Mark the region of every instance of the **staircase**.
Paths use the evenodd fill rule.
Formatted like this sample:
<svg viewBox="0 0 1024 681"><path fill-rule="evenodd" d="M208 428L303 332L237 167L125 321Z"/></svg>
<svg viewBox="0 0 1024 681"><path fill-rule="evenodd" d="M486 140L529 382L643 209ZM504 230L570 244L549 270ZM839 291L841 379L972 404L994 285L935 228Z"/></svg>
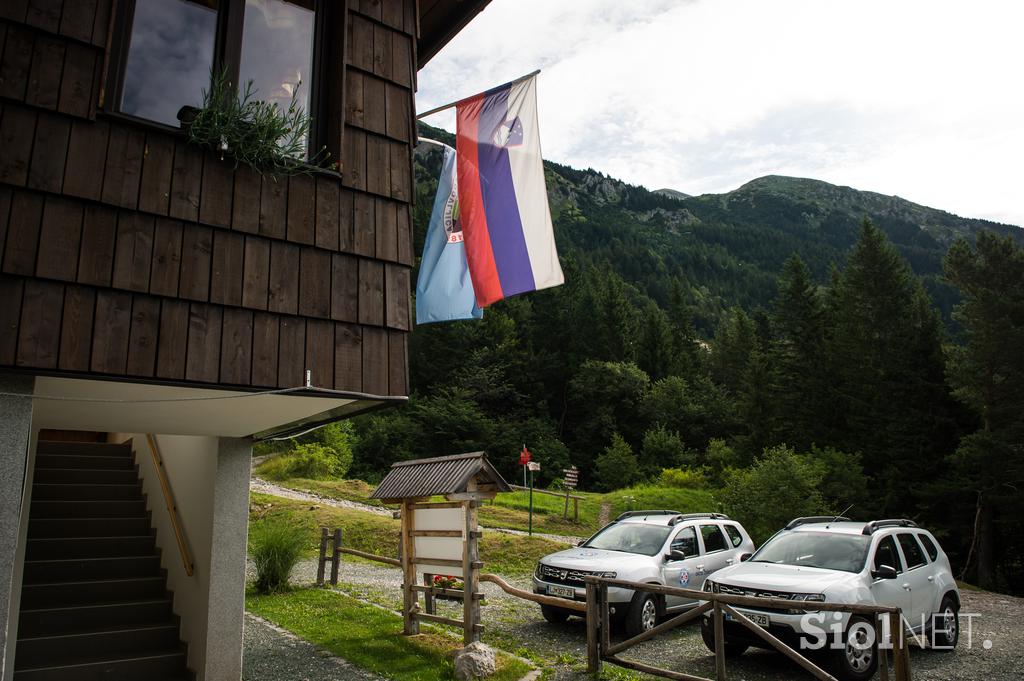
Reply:
<svg viewBox="0 0 1024 681"><path fill-rule="evenodd" d="M14 681L194 681L195 675L186 668L186 646L179 640L179 621L172 611L172 598L166 587L166 575L160 566L160 557L130 445L40 441L37 452L30 510L14 676Z"/></svg>

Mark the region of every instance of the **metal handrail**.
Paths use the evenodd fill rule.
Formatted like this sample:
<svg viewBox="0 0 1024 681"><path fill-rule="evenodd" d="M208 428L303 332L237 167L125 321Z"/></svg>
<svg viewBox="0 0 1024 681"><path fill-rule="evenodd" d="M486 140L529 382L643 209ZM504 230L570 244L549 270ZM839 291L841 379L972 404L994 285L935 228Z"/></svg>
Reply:
<svg viewBox="0 0 1024 681"><path fill-rule="evenodd" d="M175 535L185 572L189 577L194 575L194 567L184 530L179 515L178 510L170 484L166 474L165 467L154 434L145 434L157 473L164 499Z"/></svg>

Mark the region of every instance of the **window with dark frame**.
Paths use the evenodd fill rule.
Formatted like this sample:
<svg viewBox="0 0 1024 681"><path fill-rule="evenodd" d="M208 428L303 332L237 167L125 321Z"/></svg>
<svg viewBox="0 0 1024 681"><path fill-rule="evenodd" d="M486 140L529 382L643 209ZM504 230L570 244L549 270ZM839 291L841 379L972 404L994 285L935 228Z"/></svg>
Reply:
<svg viewBox="0 0 1024 681"><path fill-rule="evenodd" d="M178 112L184 106L200 106L203 90L209 87L211 71L224 70L242 94L251 80L254 98L274 103L286 111L293 101L313 118L307 149L320 149L326 142L321 112L325 107L324 76L329 65L324 64L325 42L344 39L327 21L330 3L325 0L124 0L118 20L120 42L113 46L111 78L114 85L111 109L119 113L173 127L179 127Z"/></svg>

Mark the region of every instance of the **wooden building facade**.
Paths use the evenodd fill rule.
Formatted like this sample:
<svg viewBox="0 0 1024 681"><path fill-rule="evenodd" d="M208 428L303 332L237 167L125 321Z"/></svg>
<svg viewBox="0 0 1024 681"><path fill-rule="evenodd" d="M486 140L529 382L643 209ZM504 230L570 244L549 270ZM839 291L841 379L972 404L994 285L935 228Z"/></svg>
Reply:
<svg viewBox="0 0 1024 681"><path fill-rule="evenodd" d="M377 0L308 3L318 14L315 74L314 136L341 167L274 179L189 143L184 132L118 111L132 0L4 0L0 12L0 368L41 374L250 389L303 386L307 368L316 387L385 396L402 396L408 393L407 336L410 329L411 205L413 194L414 97L420 15L432 33L424 49L432 54L484 4ZM217 51L222 55L236 30L220 18ZM245 2L223 0L203 3L226 15Z"/></svg>

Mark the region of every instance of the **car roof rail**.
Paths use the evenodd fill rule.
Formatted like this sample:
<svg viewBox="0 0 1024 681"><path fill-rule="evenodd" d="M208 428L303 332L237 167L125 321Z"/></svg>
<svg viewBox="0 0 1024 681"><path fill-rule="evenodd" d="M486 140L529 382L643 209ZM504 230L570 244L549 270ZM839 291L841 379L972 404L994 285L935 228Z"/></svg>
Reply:
<svg viewBox="0 0 1024 681"><path fill-rule="evenodd" d="M791 530L802 525L813 523L846 522L848 522L852 519L844 516L809 516L807 517L799 517L794 519L787 524L785 528L787 530Z"/></svg>
<svg viewBox="0 0 1024 681"><path fill-rule="evenodd" d="M729 516L722 513L712 512L710 513L696 513L680 514L679 518L680 520L701 519L729 519Z"/></svg>
<svg viewBox="0 0 1024 681"><path fill-rule="evenodd" d="M896 527L917 528L918 526L915 521L907 519L885 519L868 522L861 532L865 535L872 535L876 530L888 527Z"/></svg>
<svg viewBox="0 0 1024 681"><path fill-rule="evenodd" d="M645 510L627 511L619 515L615 520L618 521L632 517L647 516L657 516L670 515L675 516L682 515L679 511L662 509L664 510Z"/></svg>

